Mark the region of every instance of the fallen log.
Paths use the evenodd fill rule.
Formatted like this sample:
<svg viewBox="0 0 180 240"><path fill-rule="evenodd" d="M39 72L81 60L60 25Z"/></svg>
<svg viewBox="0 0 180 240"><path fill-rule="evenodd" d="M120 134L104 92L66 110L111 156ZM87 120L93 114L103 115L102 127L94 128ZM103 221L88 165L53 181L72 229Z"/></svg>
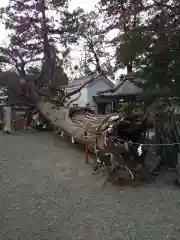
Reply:
<svg viewBox="0 0 180 240"><path fill-rule="evenodd" d="M39 101L37 106L42 115L51 123L53 123L57 131L62 132L66 135L73 137L76 142L84 144L85 142L85 131L87 132L88 146L89 150L96 153L100 151L100 155L103 156L111 153L117 156L123 152L126 152L128 149L127 143L130 141L138 142L146 130L147 126L147 118L148 114L143 114L130 116L126 116L123 109L117 113L112 114L108 115L104 115L96 114L89 110L84 108L74 109L63 106L57 107L53 104L47 101ZM137 156L137 145L136 148L131 154Z"/></svg>
<svg viewBox="0 0 180 240"><path fill-rule="evenodd" d="M38 102L37 107L43 116L55 125L56 129L63 131L70 136L72 136L79 142L84 142L84 132L87 131L88 137L89 148L91 148L92 149L96 142L96 139L98 134L98 130L102 127L104 127L104 131L101 131L101 135L105 132L108 127L109 123L114 124L117 120L121 119L122 114L121 113L108 115L101 115L93 113L87 109L83 109L83 108L73 110L73 109L65 107L62 107L56 108L55 105L47 101L42 101Z"/></svg>
<svg viewBox="0 0 180 240"><path fill-rule="evenodd" d="M28 99L32 98L38 112L50 123L55 126L58 131L61 131L73 138L77 141L84 144L85 131L87 131L88 141L88 146L90 150L95 150L97 160L102 155L100 165L111 167L111 171L113 174L115 169L118 173L118 167L125 169L126 173L131 174L130 178L140 170L139 164L142 171L144 167L143 164L146 154L146 150L138 157L137 147L141 145L141 138L147 130L149 123L151 119L156 111L153 111L153 104L147 109L146 114L142 111L138 113L133 111L125 111L124 107L117 112L106 116L97 114L86 108L77 108L73 109L69 107L69 98L80 91L84 86L83 84L80 88L69 93L63 92L61 99L55 99L55 97L49 93L46 93L44 89L38 90L30 84L31 90ZM128 141L137 143L131 146ZM141 176L146 174L141 171Z"/></svg>

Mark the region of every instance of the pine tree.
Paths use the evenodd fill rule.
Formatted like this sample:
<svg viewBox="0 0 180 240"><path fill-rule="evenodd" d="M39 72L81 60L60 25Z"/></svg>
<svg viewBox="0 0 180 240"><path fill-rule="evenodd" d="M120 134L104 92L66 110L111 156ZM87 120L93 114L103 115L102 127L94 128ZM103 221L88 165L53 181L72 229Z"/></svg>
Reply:
<svg viewBox="0 0 180 240"><path fill-rule="evenodd" d="M70 42L75 41L75 34L68 34L77 28L72 20L74 15L67 10L68 0L61 0L57 1L51 0L28 0L24 1L16 0L10 0L8 7L1 8L1 18L6 28L9 32L10 43L7 48L1 48L2 57L6 57L11 65L15 67L21 77L25 79L27 76L27 70L31 67L33 67L41 62L41 70L39 75L35 82L39 87L48 82L53 80L53 78L59 56L64 56L64 53L67 52L67 43Z"/></svg>

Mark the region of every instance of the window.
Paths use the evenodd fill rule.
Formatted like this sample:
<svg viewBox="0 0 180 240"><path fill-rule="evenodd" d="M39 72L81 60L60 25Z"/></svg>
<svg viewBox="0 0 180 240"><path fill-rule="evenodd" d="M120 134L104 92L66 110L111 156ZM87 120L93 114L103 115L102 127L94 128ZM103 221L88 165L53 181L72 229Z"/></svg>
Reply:
<svg viewBox="0 0 180 240"><path fill-rule="evenodd" d="M78 106L78 104L73 104L73 108L77 108Z"/></svg>

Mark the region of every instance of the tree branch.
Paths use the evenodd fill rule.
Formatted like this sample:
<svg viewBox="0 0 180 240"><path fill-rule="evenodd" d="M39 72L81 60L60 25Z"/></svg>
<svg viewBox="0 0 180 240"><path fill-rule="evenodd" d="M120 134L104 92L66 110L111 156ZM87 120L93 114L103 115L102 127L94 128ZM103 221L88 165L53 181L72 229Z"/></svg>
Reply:
<svg viewBox="0 0 180 240"><path fill-rule="evenodd" d="M92 77L92 79L91 79L82 85L82 86L75 90L65 95L65 98L68 98L76 94L82 90L85 86L91 83L97 78L100 76L96 76L98 77Z"/></svg>

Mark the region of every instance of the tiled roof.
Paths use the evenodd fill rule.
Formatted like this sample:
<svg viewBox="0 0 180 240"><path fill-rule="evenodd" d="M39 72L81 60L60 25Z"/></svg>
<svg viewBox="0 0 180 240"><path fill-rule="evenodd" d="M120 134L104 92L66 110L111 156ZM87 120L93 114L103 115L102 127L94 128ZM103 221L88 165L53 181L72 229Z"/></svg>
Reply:
<svg viewBox="0 0 180 240"><path fill-rule="evenodd" d="M113 95L128 94L138 94L142 92L142 89L139 87L134 83L128 80L126 81L125 81L123 85L116 90L116 91L111 94Z"/></svg>
<svg viewBox="0 0 180 240"><path fill-rule="evenodd" d="M107 82L111 87L114 87L114 83L109 79L105 77L98 74L93 74L95 75L85 76L81 77L74 80L68 84L67 88L71 89L75 89L81 86L92 79L92 78L96 78L93 80L97 81L95 80L99 80L103 79L102 80Z"/></svg>
<svg viewBox="0 0 180 240"><path fill-rule="evenodd" d="M68 87L72 86L81 85L82 85L90 80L94 77L95 77L95 75L91 75L89 76L84 76L73 80L73 81L68 84Z"/></svg>
<svg viewBox="0 0 180 240"><path fill-rule="evenodd" d="M110 96L117 95L139 94L142 92L142 88L138 86L138 83L144 83L144 80L139 78L134 78L133 81L126 79L125 81L123 80L119 81L119 83L112 89L100 92L99 93L99 94L108 95L112 95Z"/></svg>

